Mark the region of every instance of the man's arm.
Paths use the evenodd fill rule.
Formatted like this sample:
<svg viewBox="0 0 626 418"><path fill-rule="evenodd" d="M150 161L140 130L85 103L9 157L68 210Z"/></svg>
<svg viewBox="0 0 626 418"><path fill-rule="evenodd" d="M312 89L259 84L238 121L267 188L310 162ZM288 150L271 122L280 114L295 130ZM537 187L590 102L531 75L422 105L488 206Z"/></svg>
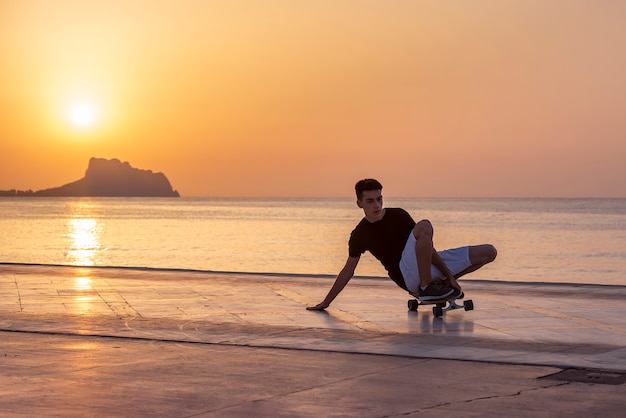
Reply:
<svg viewBox="0 0 626 418"><path fill-rule="evenodd" d="M337 277L328 294L322 302L315 306L307 307L307 310L325 310L330 304L344 288L354 275L355 270L360 259L360 257L349 257L345 265Z"/></svg>

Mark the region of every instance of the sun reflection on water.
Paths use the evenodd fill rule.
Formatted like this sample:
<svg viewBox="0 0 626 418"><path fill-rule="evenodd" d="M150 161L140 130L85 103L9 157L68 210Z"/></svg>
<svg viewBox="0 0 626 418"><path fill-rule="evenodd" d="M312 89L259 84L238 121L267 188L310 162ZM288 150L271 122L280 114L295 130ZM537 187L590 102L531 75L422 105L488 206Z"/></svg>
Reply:
<svg viewBox="0 0 626 418"><path fill-rule="evenodd" d="M68 229L69 247L67 251L68 264L89 266L97 264L99 254L102 250L102 246L100 239L102 228L102 224L89 213L90 205L86 204L81 204L76 208L74 217L69 220L68 225Z"/></svg>

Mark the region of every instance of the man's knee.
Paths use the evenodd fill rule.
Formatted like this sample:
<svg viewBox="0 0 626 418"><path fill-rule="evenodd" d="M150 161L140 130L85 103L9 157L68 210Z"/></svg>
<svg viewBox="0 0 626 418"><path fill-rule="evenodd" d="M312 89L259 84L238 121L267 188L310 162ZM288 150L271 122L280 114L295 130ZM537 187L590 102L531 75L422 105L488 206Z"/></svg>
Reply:
<svg viewBox="0 0 626 418"><path fill-rule="evenodd" d="M418 222L413 229L413 234L418 241L420 238L427 238L432 239L433 235L433 228L431 222L425 219Z"/></svg>
<svg viewBox="0 0 626 418"><path fill-rule="evenodd" d="M485 244L472 247L470 247L470 261L474 264L482 265L487 264L495 260L497 256L497 250L493 245L489 244Z"/></svg>
<svg viewBox="0 0 626 418"><path fill-rule="evenodd" d="M488 259L487 263L488 262L491 262L495 260L497 256L497 252L496 247L490 244L487 244L486 247L486 256Z"/></svg>

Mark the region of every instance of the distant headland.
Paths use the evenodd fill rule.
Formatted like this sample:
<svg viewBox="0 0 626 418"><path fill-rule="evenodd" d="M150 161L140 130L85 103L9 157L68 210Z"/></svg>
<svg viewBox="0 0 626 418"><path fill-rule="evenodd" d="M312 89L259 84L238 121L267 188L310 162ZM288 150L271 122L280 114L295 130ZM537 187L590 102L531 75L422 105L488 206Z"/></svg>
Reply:
<svg viewBox="0 0 626 418"><path fill-rule="evenodd" d="M134 168L127 162L122 162L117 159L105 159L91 157L84 178L62 186L35 191L30 190L24 191L14 190L0 191L0 196L29 197L180 197L179 193L173 189L169 181L163 173L154 173L150 170L145 170Z"/></svg>

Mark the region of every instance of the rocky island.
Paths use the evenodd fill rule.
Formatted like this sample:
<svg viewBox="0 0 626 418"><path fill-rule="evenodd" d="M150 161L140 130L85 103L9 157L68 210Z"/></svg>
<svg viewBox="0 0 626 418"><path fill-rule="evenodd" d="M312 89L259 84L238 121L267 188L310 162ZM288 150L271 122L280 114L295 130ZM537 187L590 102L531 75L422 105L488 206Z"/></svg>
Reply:
<svg viewBox="0 0 626 418"><path fill-rule="evenodd" d="M43 197L180 197L179 193L173 189L169 181L163 173L154 173L150 170L145 170L134 168L127 162L122 162L116 159L91 158L85 176L81 179L58 187L34 191L30 190L26 191L11 190L7 191L0 191L0 196L13 196L20 197L24 196Z"/></svg>

